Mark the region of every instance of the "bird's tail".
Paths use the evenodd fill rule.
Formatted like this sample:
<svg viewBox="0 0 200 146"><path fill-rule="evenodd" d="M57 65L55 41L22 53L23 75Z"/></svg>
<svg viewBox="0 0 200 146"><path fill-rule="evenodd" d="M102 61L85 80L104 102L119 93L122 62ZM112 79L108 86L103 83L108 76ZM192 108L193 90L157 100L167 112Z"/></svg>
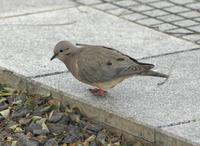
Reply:
<svg viewBox="0 0 200 146"><path fill-rule="evenodd" d="M160 77L165 78L169 78L169 75L163 74L165 73L160 73L152 70L148 70L148 71L143 72L139 75L149 76Z"/></svg>

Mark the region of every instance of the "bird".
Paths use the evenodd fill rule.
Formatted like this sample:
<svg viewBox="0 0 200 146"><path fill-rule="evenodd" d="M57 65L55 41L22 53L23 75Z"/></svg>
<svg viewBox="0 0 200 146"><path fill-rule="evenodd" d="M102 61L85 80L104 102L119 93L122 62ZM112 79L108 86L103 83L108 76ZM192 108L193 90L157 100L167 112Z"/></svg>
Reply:
<svg viewBox="0 0 200 146"><path fill-rule="evenodd" d="M133 58L115 49L108 47L95 45L79 44L74 45L70 42L65 40L63 41L59 41L55 46L53 52L54 53L50 60L52 60L56 58L63 62L67 68L70 73L79 81L84 83L96 87L88 90L94 95L97 96L106 96L107 90L112 88L124 80L131 77L139 75L144 76L151 76L164 78L168 79L169 75L151 70L154 66L153 64L140 62Z"/></svg>

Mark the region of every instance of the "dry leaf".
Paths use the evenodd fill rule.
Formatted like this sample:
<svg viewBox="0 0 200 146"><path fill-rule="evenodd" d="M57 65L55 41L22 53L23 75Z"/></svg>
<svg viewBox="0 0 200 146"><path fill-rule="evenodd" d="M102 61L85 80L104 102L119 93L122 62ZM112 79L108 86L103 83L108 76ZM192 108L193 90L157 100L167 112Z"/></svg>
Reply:
<svg viewBox="0 0 200 146"><path fill-rule="evenodd" d="M49 130L45 123L47 119L45 118L41 118L41 119L36 121L36 124L39 124L42 128L42 130L45 130L49 132Z"/></svg>
<svg viewBox="0 0 200 146"><path fill-rule="evenodd" d="M47 136L43 135L38 135L40 136L34 137L32 139L37 141L41 143L43 143L47 140Z"/></svg>
<svg viewBox="0 0 200 146"><path fill-rule="evenodd" d="M17 145L17 141L12 141L12 142L11 146L16 146Z"/></svg>
<svg viewBox="0 0 200 146"><path fill-rule="evenodd" d="M48 101L48 103L51 107L51 109L59 110L60 108L60 104L61 106L60 101L59 99L52 99Z"/></svg>
<svg viewBox="0 0 200 146"><path fill-rule="evenodd" d="M10 114L10 108L7 109L2 111L0 111L0 115L2 115L5 119L9 119L8 118Z"/></svg>

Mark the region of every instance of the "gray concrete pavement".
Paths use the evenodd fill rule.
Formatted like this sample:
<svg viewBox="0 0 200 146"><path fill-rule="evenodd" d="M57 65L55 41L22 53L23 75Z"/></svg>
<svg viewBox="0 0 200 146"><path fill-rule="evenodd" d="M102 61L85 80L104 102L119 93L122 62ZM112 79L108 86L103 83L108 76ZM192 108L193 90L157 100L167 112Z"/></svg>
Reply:
<svg viewBox="0 0 200 146"><path fill-rule="evenodd" d="M51 12L47 12L40 14L35 14L28 16L24 16L0 20L0 30L1 46L8 49L0 49L0 66L5 66L12 70L16 71L26 76L34 76L42 74L57 72L66 70L64 66L57 61L53 62L49 60L53 53L53 48L58 41L67 39L74 43L78 42L81 43L103 45L115 48L135 58L140 58L162 54L169 53L176 51L182 51L199 47L197 45L157 32L150 29L121 19L98 11L88 7L79 7L79 9L75 8L71 8L64 10L59 10Z"/></svg>
<svg viewBox="0 0 200 146"><path fill-rule="evenodd" d="M82 4L89 5L94 8L116 16L121 17L132 22L137 23L144 26L175 36L195 43L200 45L200 36L198 27L200 23L199 19L200 17L200 10L199 12L200 0L132 0L134 1L128 0L110 0L102 1L97 3L96 0L92 3L88 3L84 0L75 0ZM163 30L163 25L165 27Z"/></svg>
<svg viewBox="0 0 200 146"><path fill-rule="evenodd" d="M200 141L200 126L199 119L195 121L189 121L184 124L168 127L163 128L163 131L168 132L169 135L175 135L173 136L184 140L185 141L192 143L194 145L199 145Z"/></svg>
<svg viewBox="0 0 200 146"><path fill-rule="evenodd" d="M148 141L155 142L160 146L170 146L176 143L176 146L191 145L200 145L198 130L192 130L199 127L199 121L200 114L199 107L200 101L198 97L200 93L199 85L200 55L200 47L198 43L190 42L165 34L137 24L135 23L147 23L146 27L151 24L157 26L162 26L163 30L169 28L177 28L176 25L180 25L185 28L179 28L180 34L188 27L197 28L196 22L183 20L179 22L158 24L156 23L163 20L152 19L148 21L151 17L146 16L142 18L143 14L139 13L132 14L126 7L130 0L114 2L110 0L106 3L98 0L90 1L86 1L78 0L77 3L69 1L47 1L43 2L35 1L28 3L21 1L20 6L16 9L18 2L14 1L12 5L7 1L4 2L4 8L0 12L0 66L22 75L30 81L37 82L43 86L47 86L68 96L65 99L74 102L84 103L82 108L89 115L112 126L125 131L132 135L142 138ZM87 90L90 87L81 83L74 79L62 63L57 60L50 62L50 58L53 53L52 50L57 41L66 39L76 43L76 42L90 44L103 45L115 48L131 56L156 65L155 69L161 72L167 73L172 69L171 75L167 83L161 86L156 85L163 80L159 78L145 77L134 77L125 81L109 91L108 97L104 98L93 97ZM135 11L145 11L145 14L152 15L165 12L152 12L156 10L149 10L150 5L146 5L146 1L138 0L130 2L137 5L137 9L134 7L130 8ZM172 2L167 0L162 2L150 2L150 4L160 9L171 3L181 5L176 1ZM125 10L123 17L131 15L125 19L132 19L137 18L141 20L131 22L110 14L122 12ZM196 41L198 36L189 36L195 34L191 34L186 36ZM194 2L190 2L187 6L193 7ZM117 9L118 5L123 5L123 8ZM76 6L81 4L86 4L89 6ZM172 19L172 16L166 16L166 19ZM175 11L172 8L166 11ZM105 11L104 13L96 8ZM189 26L195 23L195 26ZM147 17L149 19L142 19ZM181 8L176 10L182 10Z"/></svg>
<svg viewBox="0 0 200 146"><path fill-rule="evenodd" d="M42 1L40 0L32 0L28 1L24 0L17 1L19 0L11 0L13 1L7 0L1 0L0 3L1 8L0 11L0 19L3 18L16 17L16 16L32 14L33 13L39 13L47 11L50 11L58 9L73 7L78 4L71 1L67 0L55 0L57 1L51 0Z"/></svg>

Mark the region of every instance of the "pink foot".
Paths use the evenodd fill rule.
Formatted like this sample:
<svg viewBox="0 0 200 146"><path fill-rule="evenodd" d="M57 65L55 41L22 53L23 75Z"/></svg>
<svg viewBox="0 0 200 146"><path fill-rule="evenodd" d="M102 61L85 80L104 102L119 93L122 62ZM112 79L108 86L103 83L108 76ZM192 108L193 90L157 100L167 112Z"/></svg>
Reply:
<svg viewBox="0 0 200 146"><path fill-rule="evenodd" d="M105 96L107 92L101 89L95 88L93 89L89 89L90 92L94 94L92 95L104 97Z"/></svg>

